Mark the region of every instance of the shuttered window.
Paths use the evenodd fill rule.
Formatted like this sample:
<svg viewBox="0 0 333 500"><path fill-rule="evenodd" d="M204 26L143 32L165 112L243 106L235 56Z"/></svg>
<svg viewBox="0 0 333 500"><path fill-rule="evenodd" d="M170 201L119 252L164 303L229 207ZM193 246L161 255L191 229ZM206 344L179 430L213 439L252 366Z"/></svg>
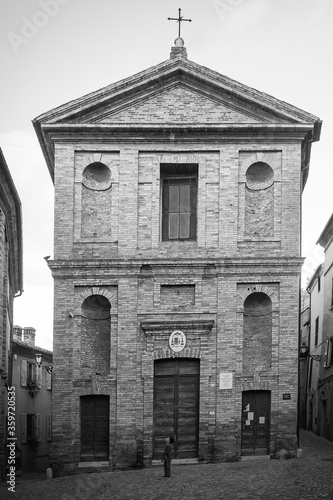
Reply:
<svg viewBox="0 0 333 500"><path fill-rule="evenodd" d="M42 415L40 414L36 414L35 421L35 436L38 442L41 442L42 440Z"/></svg>
<svg viewBox="0 0 333 500"><path fill-rule="evenodd" d="M20 367L20 382L21 386L26 387L27 385L27 361L25 360L21 360Z"/></svg>
<svg viewBox="0 0 333 500"><path fill-rule="evenodd" d="M315 321L315 336L314 341L316 347L318 344L319 328L319 316L318 316Z"/></svg>
<svg viewBox="0 0 333 500"><path fill-rule="evenodd" d="M21 437L21 443L27 443L27 414L23 413L20 418L20 427L21 427L20 431Z"/></svg>
<svg viewBox="0 0 333 500"><path fill-rule="evenodd" d="M52 416L51 414L47 414L46 417L46 421L47 437L47 441L51 441L52 439Z"/></svg>
<svg viewBox="0 0 333 500"><path fill-rule="evenodd" d="M162 241L175 240L196 240L197 212L197 186L198 178L196 165L167 165L162 168L161 174L162 180Z"/></svg>
<svg viewBox="0 0 333 500"><path fill-rule="evenodd" d="M51 374L48 370L46 373L46 386L47 390L52 390L52 372Z"/></svg>
<svg viewBox="0 0 333 500"><path fill-rule="evenodd" d="M325 350L324 362L324 366L325 368L331 366L333 363L333 337L326 341Z"/></svg>
<svg viewBox="0 0 333 500"><path fill-rule="evenodd" d="M42 366L36 366L36 381L38 385L42 387L43 386L43 382L42 375L43 374L42 370Z"/></svg>

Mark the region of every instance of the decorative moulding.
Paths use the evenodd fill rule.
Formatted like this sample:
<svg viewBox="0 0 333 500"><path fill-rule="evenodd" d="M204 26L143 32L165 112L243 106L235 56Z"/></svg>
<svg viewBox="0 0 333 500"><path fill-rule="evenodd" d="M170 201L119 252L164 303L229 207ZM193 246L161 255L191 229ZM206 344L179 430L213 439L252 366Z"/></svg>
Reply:
<svg viewBox="0 0 333 500"><path fill-rule="evenodd" d="M165 334L170 335L173 331L178 330L194 333L201 334L209 334L214 324L214 320L196 320L178 321L172 320L174 321L143 321L140 323L143 330L146 336L160 334Z"/></svg>

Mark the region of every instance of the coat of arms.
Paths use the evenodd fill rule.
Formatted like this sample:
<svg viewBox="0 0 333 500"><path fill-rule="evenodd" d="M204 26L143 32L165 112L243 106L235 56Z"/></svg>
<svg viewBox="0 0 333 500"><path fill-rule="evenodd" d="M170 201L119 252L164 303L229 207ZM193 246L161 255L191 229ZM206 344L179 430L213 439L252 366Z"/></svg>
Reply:
<svg viewBox="0 0 333 500"><path fill-rule="evenodd" d="M172 332L169 338L169 344L171 349L175 352L179 352L183 350L186 344L186 339L185 334L181 331L177 330L173 332Z"/></svg>

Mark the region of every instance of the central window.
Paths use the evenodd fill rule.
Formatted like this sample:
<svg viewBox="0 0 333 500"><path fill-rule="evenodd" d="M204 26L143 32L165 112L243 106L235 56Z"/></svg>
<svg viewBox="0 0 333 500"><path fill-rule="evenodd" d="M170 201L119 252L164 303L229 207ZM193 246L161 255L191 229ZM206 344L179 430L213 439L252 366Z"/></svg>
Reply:
<svg viewBox="0 0 333 500"><path fill-rule="evenodd" d="M175 240L196 240L197 213L197 199L198 169L197 165L189 164L162 164L161 169L162 195L162 241Z"/></svg>

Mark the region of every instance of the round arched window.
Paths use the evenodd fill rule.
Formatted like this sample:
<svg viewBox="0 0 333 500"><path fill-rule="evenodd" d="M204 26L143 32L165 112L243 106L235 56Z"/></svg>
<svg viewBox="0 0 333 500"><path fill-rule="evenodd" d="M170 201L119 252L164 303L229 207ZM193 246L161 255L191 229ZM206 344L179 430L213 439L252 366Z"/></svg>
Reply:
<svg viewBox="0 0 333 500"><path fill-rule="evenodd" d="M98 190L104 190L109 188L111 184L111 172L109 168L104 164L100 162L94 162L89 165L84 169L82 177L83 184L87 187L91 189Z"/></svg>
<svg viewBox="0 0 333 500"><path fill-rule="evenodd" d="M272 168L266 163L262 162L256 162L249 167L246 172L246 183L248 188L252 190L260 190L265 189L273 184L274 178L274 172Z"/></svg>

